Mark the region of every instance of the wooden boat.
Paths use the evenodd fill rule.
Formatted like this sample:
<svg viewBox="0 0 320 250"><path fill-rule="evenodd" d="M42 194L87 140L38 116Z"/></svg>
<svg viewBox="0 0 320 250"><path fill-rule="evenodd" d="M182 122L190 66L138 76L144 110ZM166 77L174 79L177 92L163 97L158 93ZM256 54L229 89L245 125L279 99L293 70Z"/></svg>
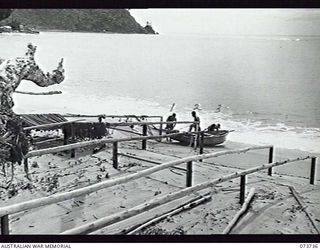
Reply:
<svg viewBox="0 0 320 250"><path fill-rule="evenodd" d="M228 130L222 130L218 131L207 132L209 131L203 132L204 135L203 140L203 145L206 146L213 146L218 145L224 143L229 132ZM188 134L183 134L181 135L176 135L171 137L171 139L181 142L182 144L186 144L188 145L193 144L193 142L195 139L196 135ZM200 141L198 139L198 146Z"/></svg>

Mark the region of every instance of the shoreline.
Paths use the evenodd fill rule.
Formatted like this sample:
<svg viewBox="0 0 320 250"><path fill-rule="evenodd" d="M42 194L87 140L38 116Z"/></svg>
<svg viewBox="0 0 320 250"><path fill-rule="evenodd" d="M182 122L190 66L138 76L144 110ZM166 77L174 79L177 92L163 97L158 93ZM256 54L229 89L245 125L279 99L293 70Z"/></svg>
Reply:
<svg viewBox="0 0 320 250"><path fill-rule="evenodd" d="M111 32L96 31L80 31L62 30L45 30L39 29L40 32L53 33L57 32L58 33L80 33L97 34L117 34L134 35L161 35L159 34L141 33L133 33Z"/></svg>

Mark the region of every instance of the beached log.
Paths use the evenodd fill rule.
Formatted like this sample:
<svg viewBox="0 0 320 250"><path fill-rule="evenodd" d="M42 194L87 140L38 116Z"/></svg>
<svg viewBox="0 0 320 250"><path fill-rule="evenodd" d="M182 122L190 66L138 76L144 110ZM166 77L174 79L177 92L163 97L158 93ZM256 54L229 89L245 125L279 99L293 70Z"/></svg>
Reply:
<svg viewBox="0 0 320 250"><path fill-rule="evenodd" d="M157 215L152 219L148 221L137 227L136 225L135 228L127 231L126 235L132 235L141 230L144 229L149 226L161 221L161 220L166 219L166 218L177 214L181 212L195 207L201 204L210 200L211 200L212 196L210 195L205 195L207 196L203 196L197 197L197 198L190 201L183 205L181 205L174 209L161 215L162 216Z"/></svg>
<svg viewBox="0 0 320 250"><path fill-rule="evenodd" d="M23 128L24 131L26 131L34 129L41 129L53 127L59 126L72 123L77 122L83 121L86 119L77 119L79 120L70 121L55 123L51 123L39 125L27 127Z"/></svg>
<svg viewBox="0 0 320 250"><path fill-rule="evenodd" d="M318 234L320 234L320 232L316 225L316 224L311 216L306 209L307 208L307 204L306 206L303 201L293 186L288 186L292 194L301 207L302 209L303 210L310 221L312 225Z"/></svg>
<svg viewBox="0 0 320 250"><path fill-rule="evenodd" d="M191 194L192 193L211 187L213 187L220 183L228 181L232 179L238 178L241 176L249 174L272 167L283 165L289 163L307 159L311 158L309 156L302 158L288 159L284 161L276 162L259 166L239 172L237 172L215 179L211 181L201 183L194 186L190 187L168 194L163 195L139 205L121 212L116 213L99 219L93 222L85 224L79 227L71 229L61 233L62 234L86 234L90 233L107 226L131 217L159 206L171 201ZM0 209L0 216L2 215L4 208ZM135 174L137 175L150 169ZM13 210L13 206L9 209ZM177 160L173 162L180 162ZM160 167L158 166L153 168Z"/></svg>
<svg viewBox="0 0 320 250"><path fill-rule="evenodd" d="M222 234L229 234L234 226L236 225L242 215L246 212L251 201L254 195L255 189L253 188L251 188L249 192L248 196L243 204L241 208L236 214L232 220L230 221L228 225L225 229Z"/></svg>
<svg viewBox="0 0 320 250"><path fill-rule="evenodd" d="M25 94L32 95L51 95L62 94L62 91L57 91L41 92L34 92L18 91L17 90L13 93Z"/></svg>

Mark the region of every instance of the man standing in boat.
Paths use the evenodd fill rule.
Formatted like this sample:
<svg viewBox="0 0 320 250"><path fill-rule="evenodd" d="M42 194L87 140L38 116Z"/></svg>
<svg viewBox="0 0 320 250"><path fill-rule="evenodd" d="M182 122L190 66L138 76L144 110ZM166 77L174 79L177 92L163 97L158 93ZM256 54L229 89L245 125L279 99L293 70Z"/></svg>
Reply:
<svg viewBox="0 0 320 250"><path fill-rule="evenodd" d="M189 130L190 133L192 130L193 129L196 131L198 125L198 131L201 131L200 124L200 118L197 116L195 111L192 111L191 114L194 119L194 121L195 123L191 124ZM197 125L196 121L197 122L199 123Z"/></svg>

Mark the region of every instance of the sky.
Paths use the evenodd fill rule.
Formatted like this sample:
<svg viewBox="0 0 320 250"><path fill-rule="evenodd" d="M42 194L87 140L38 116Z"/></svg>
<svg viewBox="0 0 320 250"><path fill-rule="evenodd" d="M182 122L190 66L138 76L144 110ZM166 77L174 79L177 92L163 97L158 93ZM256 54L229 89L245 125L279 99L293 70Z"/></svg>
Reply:
<svg viewBox="0 0 320 250"><path fill-rule="evenodd" d="M161 34L205 34L246 35L320 35L320 9L130 9L130 13L143 27L147 21L151 21L153 28Z"/></svg>

